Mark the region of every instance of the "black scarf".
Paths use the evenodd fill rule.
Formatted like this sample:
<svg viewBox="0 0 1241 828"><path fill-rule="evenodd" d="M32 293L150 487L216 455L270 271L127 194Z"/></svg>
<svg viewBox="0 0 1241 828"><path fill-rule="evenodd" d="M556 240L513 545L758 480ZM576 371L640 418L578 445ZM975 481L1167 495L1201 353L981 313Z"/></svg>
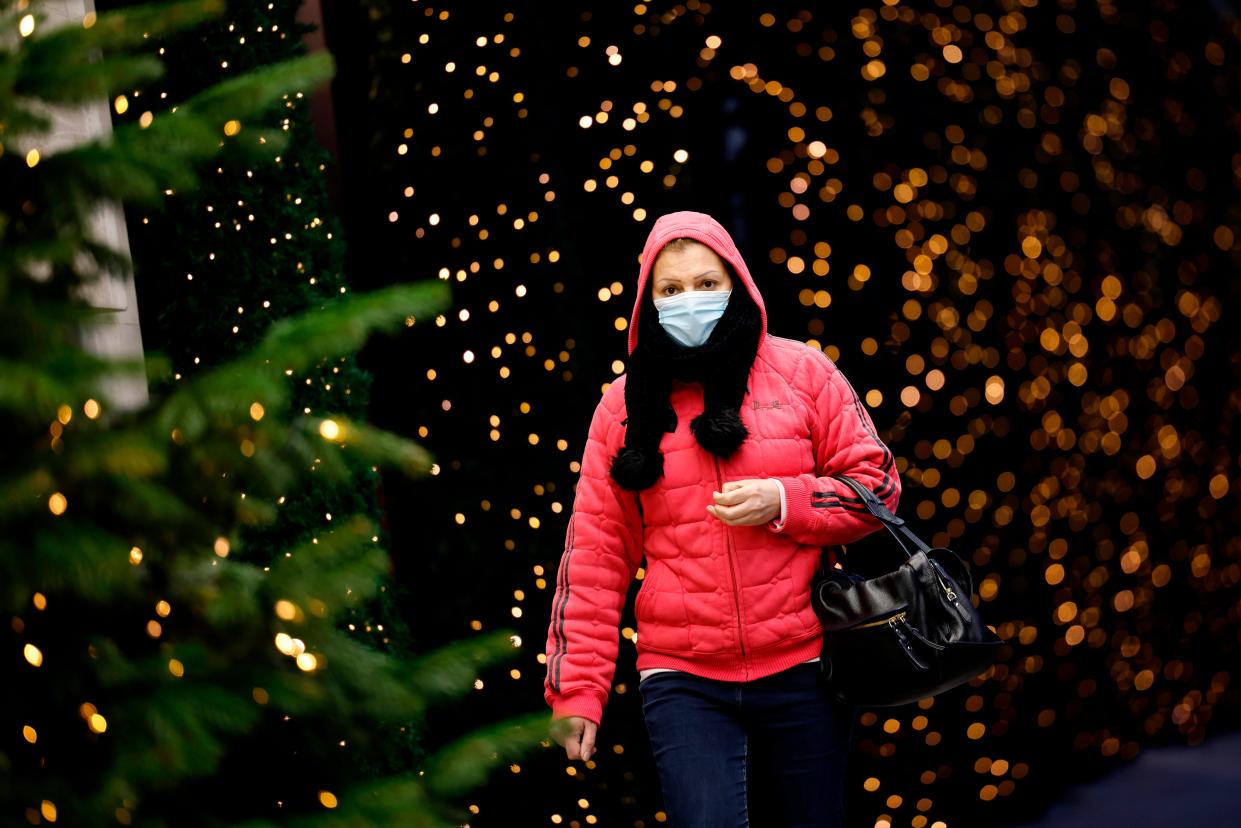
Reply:
<svg viewBox="0 0 1241 828"><path fill-rule="evenodd" d="M677 418L670 401L673 379L702 383L704 394L704 411L690 421L690 428L700 446L723 459L734 453L749 435L739 413L747 387L747 379L758 349L761 330L760 311L744 285L735 277L727 305L708 339L699 347L686 347L671 338L658 320L658 313L648 292L644 291L637 343L628 363L625 393L627 413L625 443L612 460L610 475L624 489L639 491L652 485L663 475L663 456L659 446L663 433L676 430Z"/></svg>

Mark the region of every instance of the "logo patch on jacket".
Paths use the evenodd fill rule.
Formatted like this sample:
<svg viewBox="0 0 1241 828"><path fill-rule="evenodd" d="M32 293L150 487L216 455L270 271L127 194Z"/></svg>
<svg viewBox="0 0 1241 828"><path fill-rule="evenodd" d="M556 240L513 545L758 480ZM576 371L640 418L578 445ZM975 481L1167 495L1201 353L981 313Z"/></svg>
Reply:
<svg viewBox="0 0 1241 828"><path fill-rule="evenodd" d="M752 402L752 406L755 410L764 409L776 409L783 406L788 407L788 402L782 403L779 399L775 399L767 403L762 403L756 400Z"/></svg>

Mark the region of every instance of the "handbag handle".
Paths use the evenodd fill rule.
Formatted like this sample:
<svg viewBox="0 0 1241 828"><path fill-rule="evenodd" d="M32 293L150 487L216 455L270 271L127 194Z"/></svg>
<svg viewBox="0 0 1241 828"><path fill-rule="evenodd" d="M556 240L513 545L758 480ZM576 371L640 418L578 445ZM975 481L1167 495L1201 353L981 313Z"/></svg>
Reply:
<svg viewBox="0 0 1241 828"><path fill-rule="evenodd" d="M902 519L888 509L876 495L868 487L846 475L833 475L834 478L844 483L861 497L869 512L881 521L909 558L913 556L905 542L907 540L911 542L917 551L930 552L930 547L914 534Z"/></svg>

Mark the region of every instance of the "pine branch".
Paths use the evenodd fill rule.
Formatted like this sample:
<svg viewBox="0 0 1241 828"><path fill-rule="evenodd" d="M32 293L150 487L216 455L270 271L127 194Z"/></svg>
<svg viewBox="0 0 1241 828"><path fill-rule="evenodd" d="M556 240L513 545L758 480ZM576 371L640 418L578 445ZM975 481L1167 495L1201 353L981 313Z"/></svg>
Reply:
<svg viewBox="0 0 1241 828"><path fill-rule="evenodd" d="M24 43L25 66L32 70L54 71L56 63L67 74L83 74L92 70L91 56L97 51L108 52L144 47L151 38L159 38L198 25L223 13L226 6L223 0L184 0L180 2L135 5L98 14L90 27L68 25L50 31L36 25L35 34Z"/></svg>
<svg viewBox="0 0 1241 828"><path fill-rule="evenodd" d="M300 417L294 424L309 433L319 434L325 419L330 420L333 424L331 441L339 444L342 449L347 449L366 461L382 466L397 468L410 477L419 477L429 473L434 460L433 455L422 446L407 439L365 423L349 420L342 416L329 413L323 417Z"/></svg>
<svg viewBox="0 0 1241 828"><path fill-rule="evenodd" d="M179 106L176 113L223 125L227 120L244 118L246 114L259 111L271 102L321 84L329 80L335 72L334 60L328 52L317 52L312 54L290 59L265 67L264 71L227 79L208 88Z"/></svg>
<svg viewBox="0 0 1241 828"><path fill-rule="evenodd" d="M399 284L335 300L320 309L280 320L273 324L252 355L252 359L271 362L281 370L302 371L324 357L356 352L374 332L398 329L410 317L425 318L434 314L448 304L450 298L449 285L438 280L426 280L410 284Z"/></svg>
<svg viewBox="0 0 1241 828"><path fill-rule="evenodd" d="M496 767L511 763L533 751L547 734L547 715L540 711L481 728L439 750L428 760L425 779L429 792L435 797L453 797L464 793L483 784Z"/></svg>
<svg viewBox="0 0 1241 828"><path fill-rule="evenodd" d="M61 822L84 825L126 813L150 824L171 820L190 781L225 773L230 755L259 743L273 719L307 752L337 744L337 733L359 745L396 724L414 727L436 703L468 696L480 671L516 656L512 632L490 633L414 658L391 655L343 625L380 596L391 566L374 521L355 511L358 497L334 497L332 530L290 515L283 496L358 485L361 468L388 464L410 475L426 474L434 457L418 444L340 411L308 417L289 410L296 390L291 379L362 347L370 336L432 317L450 303L449 285L437 280L338 297L300 315L274 323L254 349L231 361L174 381L168 357L152 352L145 359L94 357L81 348L81 332L104 311L89 307L79 291L102 272L128 272L129 257L90 238L91 215L101 203L122 199L159 208L167 194L201 185L195 165L225 153L266 156L287 145L290 133L260 123L272 107L331 76L332 60L323 53L289 60L217 85L182 103L85 144L28 161L22 152L0 151L6 198L0 199L0 415L13 442L0 473L0 608L12 615L10 644L39 642L47 652L28 649L15 679L20 705L5 715L7 724L34 721L40 730L37 750L52 762L30 762L33 753L1 756L0 797L5 804L37 795L59 803ZM25 142L49 129L48 106L97 99L157 76L162 64L139 53L153 38L199 24L223 10L222 0L132 7L99 15L92 25L36 32L0 48L0 121L6 142L19 132ZM341 776L340 806L281 822L309 825L460 825L460 814L428 793L426 779L410 776L357 783L356 769ZM521 722L492 725L436 755L436 792L457 794L538 740ZM152 405L128 413L86 406L117 373L157 379ZM10 31L26 10L0 0L0 30ZM88 700L106 714L106 727L87 712ZM195 816L205 823L221 818L223 810Z"/></svg>
<svg viewBox="0 0 1241 828"><path fill-rule="evenodd" d="M5 610L15 612L28 603L32 591L96 596L100 600L119 601L139 587L140 578L128 561L127 554L132 544L103 527L84 519L73 522L54 522L40 531L33 539L27 552L17 558L0 562L1 584L0 600Z"/></svg>
<svg viewBox="0 0 1241 828"><path fill-rule="evenodd" d="M404 681L430 704L456 699L469 693L473 682L481 670L511 661L515 654L517 633L510 629L500 629L489 633L449 643L434 651L406 661L403 665Z"/></svg>

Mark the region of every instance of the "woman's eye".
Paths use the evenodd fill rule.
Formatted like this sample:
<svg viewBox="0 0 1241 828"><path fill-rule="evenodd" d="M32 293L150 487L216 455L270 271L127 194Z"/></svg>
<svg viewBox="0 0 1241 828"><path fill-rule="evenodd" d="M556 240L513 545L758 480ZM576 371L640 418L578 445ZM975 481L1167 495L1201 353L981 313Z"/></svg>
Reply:
<svg viewBox="0 0 1241 828"><path fill-rule="evenodd" d="M705 280L703 284L705 286L713 286L717 283L713 280Z"/></svg>

